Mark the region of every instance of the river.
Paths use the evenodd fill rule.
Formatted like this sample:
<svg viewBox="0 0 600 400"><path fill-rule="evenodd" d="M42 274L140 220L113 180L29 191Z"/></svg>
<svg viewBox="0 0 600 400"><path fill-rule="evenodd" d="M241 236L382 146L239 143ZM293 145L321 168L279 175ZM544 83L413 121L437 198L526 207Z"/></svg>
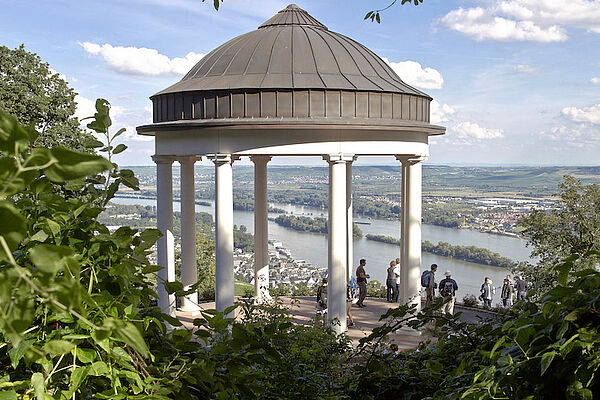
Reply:
<svg viewBox="0 0 600 400"><path fill-rule="evenodd" d="M523 239L468 230L442 227L424 224L422 228L422 239L435 243L443 241L456 245L471 245L485 248L517 261L529 260L530 249L526 248ZM449 269L460 287L457 295L459 299L468 294L479 295L479 289L485 277L490 277L497 288L494 304L499 301L502 281L509 271L505 269L453 259L428 253L422 253L422 269L435 262L439 267L436 280L441 280L445 271ZM291 251L294 258L310 261L313 265L327 267L327 235L296 231L278 225L269 220L269 238L278 240ZM399 256L399 246L385 243L368 240L364 238L354 239L354 266L362 257L367 260L366 270L372 278L384 283L389 261ZM398 221L374 219L370 220L357 216L354 221L369 221L370 225L359 225L364 234L379 234L400 238L400 226ZM326 217L326 210L289 204L269 203L270 206L284 209L290 214L316 217L321 216ZM250 233L253 233L253 212L234 210L234 224L245 225ZM144 199L115 198L111 201L120 204L135 204L156 206L156 200ZM214 207L196 205L196 212L206 212L214 216ZM180 211L180 202L174 202L174 211ZM273 217L279 214L268 214Z"/></svg>

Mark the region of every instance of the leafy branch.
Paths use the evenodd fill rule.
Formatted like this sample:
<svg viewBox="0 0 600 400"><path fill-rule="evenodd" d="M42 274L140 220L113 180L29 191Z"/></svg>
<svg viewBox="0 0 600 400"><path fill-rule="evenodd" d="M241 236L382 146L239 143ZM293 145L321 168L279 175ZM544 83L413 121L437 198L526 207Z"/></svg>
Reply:
<svg viewBox="0 0 600 400"><path fill-rule="evenodd" d="M372 23L374 22L381 23L381 18L380 13L387 10L396 4L398 0L394 0L386 6L380 9L372 10L365 15L364 20L370 19ZM416 6L423 2L423 0L401 0L401 5L409 4L413 4Z"/></svg>

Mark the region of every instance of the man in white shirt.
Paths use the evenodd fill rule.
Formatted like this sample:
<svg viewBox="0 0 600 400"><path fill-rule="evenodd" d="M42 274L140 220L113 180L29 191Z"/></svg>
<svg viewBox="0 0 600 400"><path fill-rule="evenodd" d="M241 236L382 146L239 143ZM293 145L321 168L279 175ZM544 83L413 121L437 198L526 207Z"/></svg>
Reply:
<svg viewBox="0 0 600 400"><path fill-rule="evenodd" d="M399 295L401 270L400 262L400 258L396 258L396 265L394 270L395 276L395 289L393 302L398 302L401 300Z"/></svg>

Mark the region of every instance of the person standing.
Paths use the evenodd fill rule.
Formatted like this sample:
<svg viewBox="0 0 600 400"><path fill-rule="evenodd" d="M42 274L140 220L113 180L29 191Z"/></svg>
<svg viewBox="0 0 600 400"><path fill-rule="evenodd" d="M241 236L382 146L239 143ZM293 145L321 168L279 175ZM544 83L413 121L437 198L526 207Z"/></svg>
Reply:
<svg viewBox="0 0 600 400"><path fill-rule="evenodd" d="M366 297L367 293L367 279L370 279L370 275L366 274L364 267L365 267L366 263L366 259L361 259L358 267L356 271L357 281L357 285L359 289L359 298L357 304L357 306L362 308L367 307L363 303Z"/></svg>
<svg viewBox="0 0 600 400"><path fill-rule="evenodd" d="M525 300L527 289L528 283L524 280L523 280L521 276L517 276L516 284L517 296L517 301L524 300Z"/></svg>
<svg viewBox="0 0 600 400"><path fill-rule="evenodd" d="M328 279L326 276L322 281L321 285L318 287L317 292L317 312L323 313L323 314L327 312L327 299L328 295L327 294L328 289L327 285L328 283Z"/></svg>
<svg viewBox="0 0 600 400"><path fill-rule="evenodd" d="M512 300L514 289L512 284L509 278L509 276L507 276L504 280L501 293L501 297L503 302L503 307L508 308L512 307Z"/></svg>
<svg viewBox="0 0 600 400"><path fill-rule="evenodd" d="M435 273L438 267L437 264L432 264L429 271L424 271L421 277L421 286L425 287L426 293L426 307L432 304L434 300L435 294L435 289L437 286L435 282Z"/></svg>
<svg viewBox="0 0 600 400"><path fill-rule="evenodd" d="M396 265L394 270L395 276L395 295L393 300L392 301L397 303L399 301L400 287L401 271L400 260L398 257L396 260Z"/></svg>
<svg viewBox="0 0 600 400"><path fill-rule="evenodd" d="M328 288L327 284L329 279L326 277L322 279L322 284L318 287L317 292L317 303L316 307L317 319L323 318L323 324L327 323L326 313L327 315L327 306Z"/></svg>
<svg viewBox="0 0 600 400"><path fill-rule="evenodd" d="M349 322L346 326L350 327L354 326L353 315L352 317L351 311L351 307L354 297L354 295L356 291L356 283L353 277L348 281L347 286L346 307L347 315Z"/></svg>
<svg viewBox="0 0 600 400"><path fill-rule="evenodd" d="M495 288L493 287L491 279L488 277L486 277L483 284L482 283L481 292L481 296L480 296L484 303L484 306L491 308L492 298L493 300L493 294L495 294Z"/></svg>
<svg viewBox="0 0 600 400"><path fill-rule="evenodd" d="M458 290L458 286L455 280L451 278L451 274L450 270L445 272L445 277L439 284L439 291L440 295L444 298L444 303L442 307L442 314L448 314L453 315L454 308L456 295L456 291Z"/></svg>
<svg viewBox="0 0 600 400"><path fill-rule="evenodd" d="M395 271L396 263L395 261L391 261L387 271L386 288L387 286L387 302L392 302L395 297L397 298L396 279Z"/></svg>

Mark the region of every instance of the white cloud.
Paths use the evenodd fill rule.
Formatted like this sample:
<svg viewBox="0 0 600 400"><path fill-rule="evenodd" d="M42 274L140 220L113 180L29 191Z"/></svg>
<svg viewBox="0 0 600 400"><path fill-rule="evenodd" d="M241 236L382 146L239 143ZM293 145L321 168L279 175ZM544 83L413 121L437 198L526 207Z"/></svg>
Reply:
<svg viewBox="0 0 600 400"><path fill-rule="evenodd" d="M411 85L427 89L441 89L443 86L444 80L441 73L435 69L430 67L423 68L420 63L414 61L390 62L387 58L383 58L399 76L403 81Z"/></svg>
<svg viewBox="0 0 600 400"><path fill-rule="evenodd" d="M561 0L491 0L488 7L460 8L449 12L439 20L451 29L461 32L476 40L521 41L554 42L568 40L566 28L578 28L585 29L590 32L600 33L600 0L571 0L567 3Z"/></svg>
<svg viewBox="0 0 600 400"><path fill-rule="evenodd" d="M494 15L495 10L477 7L475 8L465 9L461 8L451 11L439 20L451 29L465 34L470 37L478 41L488 40L507 41L526 41L549 42L564 41L568 38L564 29L557 25L542 27L531 21L525 20L517 21Z"/></svg>
<svg viewBox="0 0 600 400"><path fill-rule="evenodd" d="M600 77L592 77L590 80L591 83L594 84L600 84Z"/></svg>
<svg viewBox="0 0 600 400"><path fill-rule="evenodd" d="M172 59L165 55L159 53L156 49L118 46L113 46L109 44L99 44L88 42L79 43L87 54L93 56L101 56L104 60L109 68L120 73L138 75L156 76L163 75L182 75L188 72L204 55L192 52L188 53L185 57L177 57Z"/></svg>
<svg viewBox="0 0 600 400"><path fill-rule="evenodd" d="M84 118L90 117L94 115L96 111L95 108L95 102L80 95L75 95L75 101L77 105L76 108L75 115L80 121ZM86 126L88 121L84 121L82 125Z"/></svg>
<svg viewBox="0 0 600 400"><path fill-rule="evenodd" d="M600 143L600 132L588 124L574 124L570 126L560 125L539 133L539 137L543 140L547 140L556 143L565 144L574 148L586 148L597 147Z"/></svg>
<svg viewBox="0 0 600 400"><path fill-rule="evenodd" d="M576 107L566 107L562 109L562 114L566 117L575 122L585 122L595 124L600 124L600 104L596 104L589 107L578 108Z"/></svg>
<svg viewBox="0 0 600 400"><path fill-rule="evenodd" d="M440 104L437 100L432 100L430 104L430 118L432 123L436 123L445 122L449 120L449 116L455 114L455 110L447 104Z"/></svg>
<svg viewBox="0 0 600 400"><path fill-rule="evenodd" d="M513 67L513 71L517 72L518 73L529 74L533 74L541 72L542 68L528 65L520 64Z"/></svg>
<svg viewBox="0 0 600 400"><path fill-rule="evenodd" d="M454 126L452 130L456 135L460 139L475 139L480 140L495 139L504 137L502 130L498 129L491 129L482 127L476 123L472 122L461 122Z"/></svg>

